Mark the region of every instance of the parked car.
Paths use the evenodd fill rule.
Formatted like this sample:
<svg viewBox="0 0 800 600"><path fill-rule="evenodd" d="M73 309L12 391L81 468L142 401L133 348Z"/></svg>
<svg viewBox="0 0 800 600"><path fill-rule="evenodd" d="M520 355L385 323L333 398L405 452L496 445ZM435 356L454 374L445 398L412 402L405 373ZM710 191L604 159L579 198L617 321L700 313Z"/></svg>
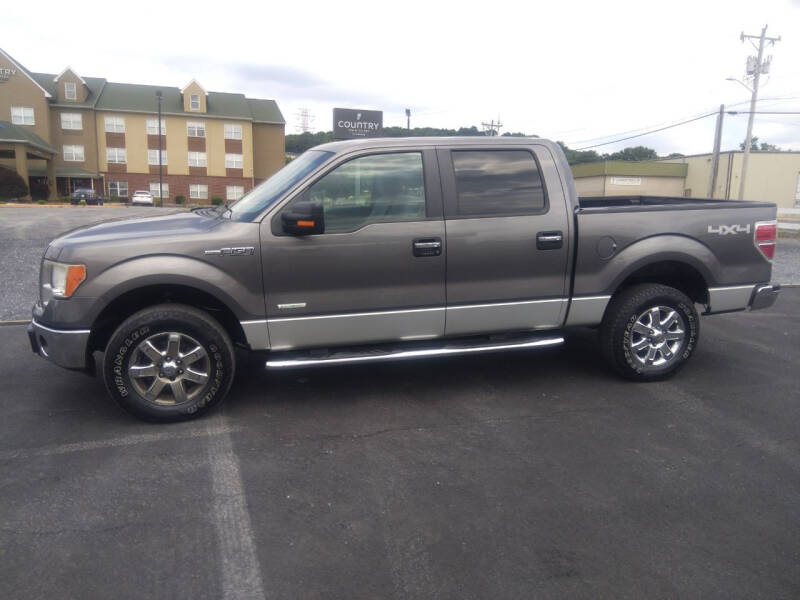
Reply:
<svg viewBox="0 0 800 600"><path fill-rule="evenodd" d="M154 200L152 194L148 191L141 191L135 191L131 199L131 205L137 205L154 206Z"/></svg>
<svg viewBox="0 0 800 600"><path fill-rule="evenodd" d="M77 188L72 193L70 197L70 204L75 205L79 204L81 201L85 201L89 205L103 205L103 197L90 188Z"/></svg>
<svg viewBox="0 0 800 600"><path fill-rule="evenodd" d="M776 205L765 203L646 197L578 199L564 154L557 144L538 138L403 138L356 140L326 144L308 151L230 207L210 207L151 219L102 223L66 234L50 243L42 263L40 294L28 331L33 351L63 367L93 372L93 352L104 352L102 375L109 393L123 408L147 420L172 421L195 416L220 402L228 392L236 369L234 347L265 353L266 367L274 369L552 347L563 343L566 329L577 326L598 326L601 351L614 371L634 381L652 381L671 376L691 358L700 338L698 310L708 314L770 307L780 288L769 283L776 240Z"/></svg>

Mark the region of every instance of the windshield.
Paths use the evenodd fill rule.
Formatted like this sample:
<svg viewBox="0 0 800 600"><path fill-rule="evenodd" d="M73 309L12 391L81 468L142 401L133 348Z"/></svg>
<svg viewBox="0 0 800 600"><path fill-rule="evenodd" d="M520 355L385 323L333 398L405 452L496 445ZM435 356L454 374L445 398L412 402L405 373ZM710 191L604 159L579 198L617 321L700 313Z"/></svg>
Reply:
<svg viewBox="0 0 800 600"><path fill-rule="evenodd" d="M324 151L308 150L229 207L231 219L242 221L252 220L281 197L298 182L308 175L329 158L333 153Z"/></svg>

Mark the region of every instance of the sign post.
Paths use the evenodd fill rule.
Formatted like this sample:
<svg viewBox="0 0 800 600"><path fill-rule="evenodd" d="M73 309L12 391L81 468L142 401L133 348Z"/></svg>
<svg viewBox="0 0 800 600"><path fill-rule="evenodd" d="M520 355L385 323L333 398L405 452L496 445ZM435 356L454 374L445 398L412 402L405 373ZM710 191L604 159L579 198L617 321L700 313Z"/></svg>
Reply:
<svg viewBox="0 0 800 600"><path fill-rule="evenodd" d="M365 137L380 137L382 133L383 117L382 111L339 108L333 108L333 136L335 140L355 139Z"/></svg>

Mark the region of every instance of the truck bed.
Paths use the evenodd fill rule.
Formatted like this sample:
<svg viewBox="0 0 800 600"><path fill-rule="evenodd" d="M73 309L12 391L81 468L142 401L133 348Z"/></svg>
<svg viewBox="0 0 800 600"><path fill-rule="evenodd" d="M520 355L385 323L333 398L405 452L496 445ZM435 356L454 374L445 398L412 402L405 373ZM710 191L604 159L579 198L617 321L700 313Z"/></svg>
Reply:
<svg viewBox="0 0 800 600"><path fill-rule="evenodd" d="M751 208L770 206L761 202L679 197L630 195L631 196L578 197L580 211L592 212L609 212L655 210L684 209L688 210L707 209Z"/></svg>

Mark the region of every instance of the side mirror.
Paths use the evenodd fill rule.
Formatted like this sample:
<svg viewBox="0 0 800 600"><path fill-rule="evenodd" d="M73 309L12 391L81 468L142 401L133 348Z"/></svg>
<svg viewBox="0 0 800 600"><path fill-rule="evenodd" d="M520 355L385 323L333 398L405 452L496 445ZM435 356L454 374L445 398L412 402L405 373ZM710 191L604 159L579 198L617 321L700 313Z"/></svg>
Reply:
<svg viewBox="0 0 800 600"><path fill-rule="evenodd" d="M325 232L324 221L324 212L321 202L315 202L309 199L304 198L294 203L281 213L282 232L293 235L306 235L321 234Z"/></svg>

